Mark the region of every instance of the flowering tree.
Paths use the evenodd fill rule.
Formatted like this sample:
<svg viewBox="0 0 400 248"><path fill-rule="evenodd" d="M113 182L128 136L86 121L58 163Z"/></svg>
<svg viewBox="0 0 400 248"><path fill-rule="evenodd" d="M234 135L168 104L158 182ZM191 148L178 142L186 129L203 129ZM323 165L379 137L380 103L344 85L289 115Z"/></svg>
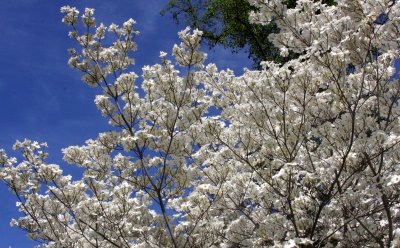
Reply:
<svg viewBox="0 0 400 248"><path fill-rule="evenodd" d="M400 197L398 189L400 182L400 109L399 105L400 83L395 74L394 61L399 57L400 17L400 2L389 0L342 0L332 7L312 0L299 0L295 8L287 10L280 0L249 0L259 11L249 15L252 22L264 24L273 19L279 25L281 32L270 36L284 57L290 50L300 54L299 58L282 65L264 61L260 71L245 70L242 76L235 76L231 70L219 71L214 64L204 65L206 55L198 49L202 31L186 29L179 33L182 43L173 47L174 64L161 52L161 64L144 67L140 83L137 74L124 72L134 62L129 53L136 49L134 21L130 19L121 26L96 25L92 9L86 9L82 17L85 32L79 32L78 12L75 8L63 7L63 22L71 26L70 37L76 40L80 49L71 49L70 65L84 73L83 80L88 85L102 89L102 94L96 96L95 103L114 129L86 142L85 147L72 146L63 150L65 161L84 168L81 180L74 181L56 165L46 163L46 145L27 140L16 143L14 148L22 151L23 161L18 164L15 158L8 158L4 151L0 152L1 178L17 196L22 217L11 223L28 231L30 238L41 241L44 247L269 247L398 247L400 236ZM107 46L106 34L116 36L116 41Z"/></svg>

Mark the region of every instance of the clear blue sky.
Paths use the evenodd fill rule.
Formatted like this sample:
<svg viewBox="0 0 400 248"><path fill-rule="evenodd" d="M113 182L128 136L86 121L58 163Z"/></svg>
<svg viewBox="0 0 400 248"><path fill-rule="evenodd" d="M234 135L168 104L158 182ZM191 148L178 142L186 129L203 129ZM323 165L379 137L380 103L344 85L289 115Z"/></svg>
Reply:
<svg viewBox="0 0 400 248"><path fill-rule="evenodd" d="M73 41L67 37L68 27L61 23L60 7L64 5L77 6L81 11L85 7L96 8L96 20L109 24L113 22L119 24L131 17L137 21L137 28L141 33L137 40L139 49L134 56L136 60L135 73L140 74L142 65L158 63L159 50L170 52L173 44L178 42L176 33L184 27L177 27L169 17L162 17L158 14L166 0L105 0L101 1L89 0L64 1L44 0L20 0L8 1L2 0L0 4L0 103L0 147L6 150L9 155L16 155L11 148L16 139L29 139L48 142L50 155L48 162L60 164L66 173L77 173L61 160L61 148L71 145L82 145L85 140L96 137L98 133L109 130L107 122L97 110L93 102L96 91L84 85L80 80L81 75L66 64L68 57L67 49L73 45ZM31 241L26 237L26 233L9 225L11 218L19 216L15 206L15 198L1 182L0 187L0 247L31 247L37 243ZM243 53L234 55L222 49L216 49L209 52L208 62L214 62L221 68L231 68L240 73L243 66L249 66L252 64Z"/></svg>

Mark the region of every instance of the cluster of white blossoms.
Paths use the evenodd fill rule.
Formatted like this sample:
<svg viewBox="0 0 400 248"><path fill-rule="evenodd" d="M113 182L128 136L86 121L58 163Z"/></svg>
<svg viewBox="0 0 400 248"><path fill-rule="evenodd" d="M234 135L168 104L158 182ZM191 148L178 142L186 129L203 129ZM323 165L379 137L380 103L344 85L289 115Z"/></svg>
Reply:
<svg viewBox="0 0 400 248"><path fill-rule="evenodd" d="M27 140L16 143L15 148L22 151L23 161L19 163L0 150L0 177L18 197L18 207L24 216L11 223L28 231L30 237L41 242L43 247L294 247L399 247L400 240L400 83L393 64L400 54L400 2L392 0L339 0L332 7L315 0L298 0L295 8L288 10L281 0L248 0L259 10L250 15L251 21L262 24L274 19L281 31L270 36L283 55L293 50L299 57L282 65L264 61L262 70L244 70L243 75L237 77L231 70L221 71L213 64L203 64L207 55L200 51L201 31L186 29L179 33L182 43L174 46L172 54L176 62L169 61L166 53L160 53L161 63L144 67L140 81L135 73L125 72L134 61L129 54L136 49L134 21L129 19L123 26L96 24L93 9L86 9L81 17L85 32L79 32L79 13L75 8L63 7L63 22L71 26L70 37L76 40L80 48L71 49L70 65L84 73L83 79L88 85L103 89L94 102L113 127L113 131L101 134L81 147L73 146L63 150L65 161L84 168L81 180L73 180L56 165L46 163L45 145ZM116 36L116 41L105 47L109 34ZM174 65L183 69L180 73Z"/></svg>

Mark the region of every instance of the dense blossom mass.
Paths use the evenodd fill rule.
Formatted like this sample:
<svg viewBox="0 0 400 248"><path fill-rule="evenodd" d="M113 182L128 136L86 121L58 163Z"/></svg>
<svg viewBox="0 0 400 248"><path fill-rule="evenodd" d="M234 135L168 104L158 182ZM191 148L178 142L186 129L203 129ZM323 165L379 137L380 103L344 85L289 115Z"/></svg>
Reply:
<svg viewBox="0 0 400 248"><path fill-rule="evenodd" d="M400 31L400 2L392 0L338 0L336 4L329 6L315 0L298 0L295 8L287 9L281 0L248 0L259 10L250 14L250 21L263 25L274 19L281 31L269 37L285 57L291 51L299 54L298 58L283 64L263 61L261 70L245 70L239 77L230 70L219 70L215 64L205 64L206 54L198 49L202 31L185 29L178 34L182 42L172 48L173 62L165 52L160 52L160 64L144 67L141 76L127 71L134 62L130 53L136 50L134 20L129 20L121 26L96 24L93 9L86 9L82 15L73 7L62 7L63 22L71 27L70 37L77 41L77 47L71 50L69 65L82 72L84 83L103 91L95 99L95 104L113 127L113 131L102 133L82 146L71 146L63 150L64 161L84 168L83 178L76 180L62 173L60 166L46 163L46 145L28 140L16 142L14 149L22 150L22 163L0 151L0 177L18 197L18 207L24 216L11 222L28 232L30 238L40 241L43 247L340 247L398 247L400 239L400 109L399 105L400 85L394 64L399 55Z"/></svg>

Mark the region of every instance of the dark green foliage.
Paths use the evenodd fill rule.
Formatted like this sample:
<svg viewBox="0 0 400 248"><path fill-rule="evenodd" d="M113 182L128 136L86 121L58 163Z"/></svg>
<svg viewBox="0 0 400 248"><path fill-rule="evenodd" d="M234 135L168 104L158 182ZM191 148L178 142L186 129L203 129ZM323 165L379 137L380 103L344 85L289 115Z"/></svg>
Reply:
<svg viewBox="0 0 400 248"><path fill-rule="evenodd" d="M175 21L199 29L203 31L203 39L211 48L217 45L222 45L226 48L230 48L233 52L237 52L241 49L245 48L249 54L249 58L253 60L256 67L262 60L273 60L279 62L284 62L284 60L279 54L279 50L270 43L267 36L271 33L278 32L278 29L274 23L266 25L261 25L251 24L248 20L248 15L251 10L256 10L245 0L170 0L162 11L162 14L170 12Z"/></svg>
<svg viewBox="0 0 400 248"><path fill-rule="evenodd" d="M254 63L254 67L258 69L260 61L272 60L278 63L283 63L295 57L295 54L290 54L288 57L284 58L279 55L279 51L268 39L269 34L280 32L275 23L264 25L253 24L249 22L248 18L250 11L257 10L249 4L247 0L169 0L160 14L170 13L176 22L199 29L203 31L203 39L211 48L217 45L222 45L226 48L230 48L234 53L245 48ZM289 9L296 6L296 0L283 0ZM323 0L323 3L334 4L334 0Z"/></svg>

